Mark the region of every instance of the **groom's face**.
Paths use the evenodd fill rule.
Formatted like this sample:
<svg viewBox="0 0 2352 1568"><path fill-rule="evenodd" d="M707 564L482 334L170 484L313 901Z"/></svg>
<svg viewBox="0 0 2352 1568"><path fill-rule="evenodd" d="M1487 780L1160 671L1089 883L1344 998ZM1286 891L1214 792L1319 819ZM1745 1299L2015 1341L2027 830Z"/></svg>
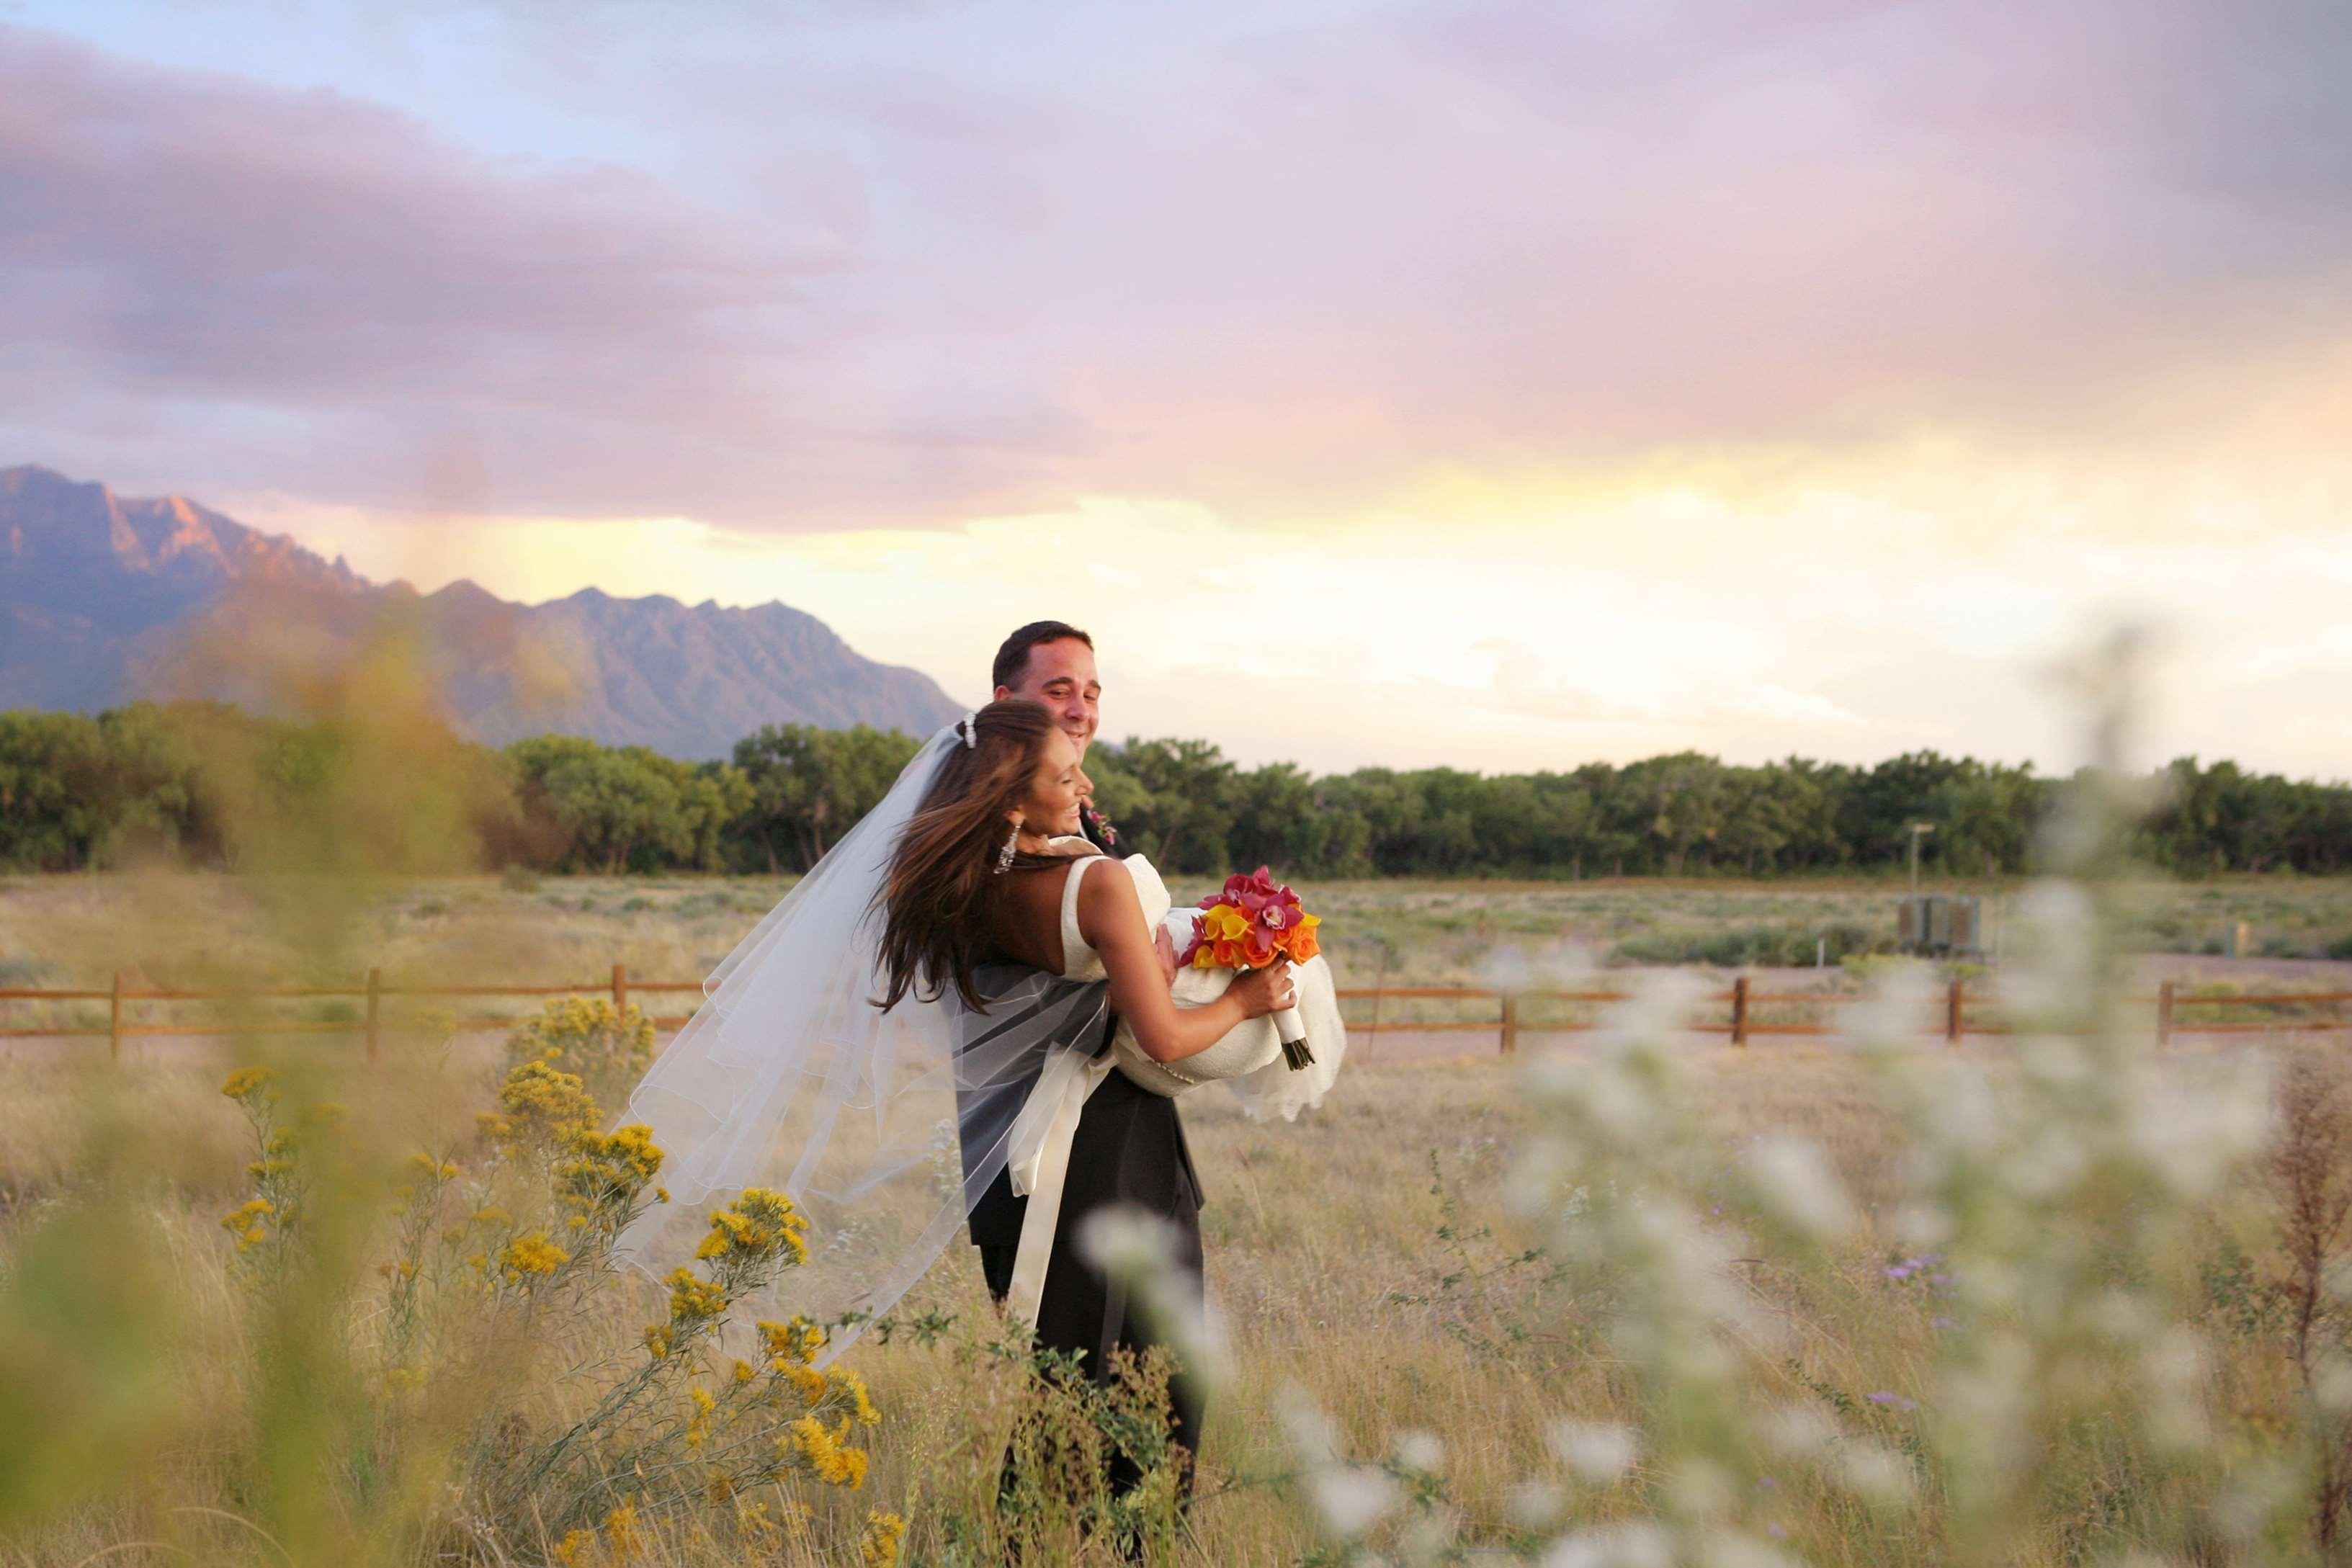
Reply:
<svg viewBox="0 0 2352 1568"><path fill-rule="evenodd" d="M1037 703L1053 714L1059 728L1075 743L1082 758L1098 726L1100 688L1093 650L1081 641L1066 638L1033 646L1015 685L996 688L996 700L1024 700Z"/></svg>

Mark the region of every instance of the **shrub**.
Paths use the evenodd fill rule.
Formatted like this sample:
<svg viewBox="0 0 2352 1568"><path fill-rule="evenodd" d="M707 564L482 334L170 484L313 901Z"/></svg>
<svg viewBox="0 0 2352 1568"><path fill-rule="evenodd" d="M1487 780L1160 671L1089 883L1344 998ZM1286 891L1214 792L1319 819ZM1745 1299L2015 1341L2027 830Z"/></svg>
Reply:
<svg viewBox="0 0 2352 1568"><path fill-rule="evenodd" d="M714 1213L696 1265L671 1274L666 1312L629 1350L579 1359L573 1346L611 1318L618 1276L610 1253L623 1229L668 1195L655 1184L664 1158L644 1125L598 1132L604 1116L578 1078L534 1058L508 1073L476 1151L417 1151L399 1171L382 1247L380 1312L331 1311L331 1322L373 1327L332 1360L370 1369L374 1417L341 1470L360 1481L401 1455L445 1465L448 1513L431 1531L483 1548L547 1536L564 1563L629 1559L646 1522L723 1502L748 1537L760 1532L733 1500L793 1477L852 1490L863 1485L868 1460L856 1436L882 1419L855 1372L813 1366L826 1333L807 1318L758 1323L759 1363L720 1355L718 1334L737 1304L806 1259L805 1221L787 1197L753 1187ZM324 1194L339 1188L338 1107L314 1106L285 1123L275 1073L243 1068L221 1090L246 1114L257 1147L249 1196L221 1220L235 1239L238 1271L264 1300L323 1276L318 1250L335 1244L313 1223ZM575 1419L532 1416L550 1375L578 1383L589 1408ZM903 1528L871 1515L859 1545L868 1562L892 1562ZM268 1343L246 1376L267 1380Z"/></svg>
<svg viewBox="0 0 2352 1568"><path fill-rule="evenodd" d="M655 1032L651 1020L634 1004L619 1011L606 999L573 997L548 1002L540 1015L519 1027L506 1040L506 1061L510 1070L532 1062L543 1063L578 1077L592 1096L614 1102L625 1098L652 1062Z"/></svg>
<svg viewBox="0 0 2352 1568"><path fill-rule="evenodd" d="M1881 933L1850 920L1820 927L1795 924L1753 924L1715 928L1672 928L1629 936L1618 943L1613 955L1622 963L1668 967L1696 963L1720 967L1811 966L1824 947L1829 962L1840 962L1851 955L1891 951L1895 943L1892 932Z"/></svg>

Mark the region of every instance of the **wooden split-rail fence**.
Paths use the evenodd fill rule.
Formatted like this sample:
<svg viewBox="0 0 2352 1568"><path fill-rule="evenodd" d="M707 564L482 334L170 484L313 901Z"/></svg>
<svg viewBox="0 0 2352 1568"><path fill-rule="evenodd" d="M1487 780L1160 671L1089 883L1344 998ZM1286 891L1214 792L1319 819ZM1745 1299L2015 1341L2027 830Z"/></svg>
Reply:
<svg viewBox="0 0 2352 1568"><path fill-rule="evenodd" d="M384 983L380 969L369 969L363 986L184 989L128 987L118 972L108 989L0 988L0 1003L108 1003L108 1022L0 1027L0 1040L104 1037L116 1058L125 1039L145 1036L196 1037L315 1033L362 1035L369 1060L377 1058L383 1037L396 1026L385 1018L386 998L526 998L608 995L616 1009L629 1007L633 996L700 993L700 981L633 982L625 965L614 964L608 980L554 986L436 986ZM1630 999L1633 993L1612 989L1503 989L1458 987L1339 988L1340 1001L1370 1005L1370 1015L1348 1020L1351 1033L1486 1033L1495 1036L1503 1053L1512 1053L1525 1036L1573 1033L1604 1027L1599 1021L1527 1017L1529 1008L1607 1005ZM2179 1033L2352 1032L2352 992L2242 995L2183 995L2168 980L2154 994L2154 1033L2166 1045ZM1722 1011L1684 1020L1689 1032L1727 1034L1731 1045L1744 1047L1759 1037L1835 1035L1833 1023L1759 1018L1759 1010L1832 1008L1862 999L1851 993L1759 990L1742 976L1727 988L1696 998ZM291 1001L359 1002L356 1017L309 1020L256 1016L163 1020L131 1016L133 1005L204 1003L245 1008ZM1968 1036L2011 1034L2014 1027L1985 1016L1999 1001L1953 978L1939 998L1939 1019L1921 1031L1957 1045ZM1382 1015L1391 1001L1494 1004L1493 1016L1432 1019ZM2204 1018L2196 1009L2276 1009L2328 1008L2327 1016L2225 1019ZM524 1020L510 1015L457 1017L460 1029L510 1028ZM656 1030L676 1030L688 1020L679 1016L652 1018Z"/></svg>
<svg viewBox="0 0 2352 1568"><path fill-rule="evenodd" d="M359 987L269 987L189 989L126 987L122 974L113 974L110 989L0 988L0 1002L108 1002L109 1015L106 1025L0 1027L0 1040L105 1036L111 1054L119 1057L122 1040L142 1036L190 1037L272 1034L362 1034L369 1059L375 1059L388 1028L383 1004L387 998L533 998L608 994L616 1009L627 1008L634 995L702 992L702 982L633 982L625 965L614 964L609 979L577 985L491 986L441 986L385 984L379 968L371 968ZM133 1019L125 1010L130 1004L196 1002L248 1005L296 1000L356 1001L363 1005L356 1018L318 1020L254 1018L160 1021ZM455 1018L457 1029L510 1028L525 1020L508 1015L488 1015ZM687 1016L652 1018L656 1029L674 1030L687 1023Z"/></svg>

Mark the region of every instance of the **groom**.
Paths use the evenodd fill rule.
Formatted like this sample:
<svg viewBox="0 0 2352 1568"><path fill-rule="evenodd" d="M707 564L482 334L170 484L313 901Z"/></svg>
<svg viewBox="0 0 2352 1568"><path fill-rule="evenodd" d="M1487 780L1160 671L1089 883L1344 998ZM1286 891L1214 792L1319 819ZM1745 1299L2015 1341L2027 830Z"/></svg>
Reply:
<svg viewBox="0 0 2352 1568"><path fill-rule="evenodd" d="M1092 640L1085 632L1062 622L1043 620L1015 630L1000 647L992 669L993 700L1027 700L1046 709L1076 747L1081 763L1099 724L1100 686ZM1122 859L1128 853L1111 825L1097 811L1090 798L1081 805L1082 830L1087 839L1105 852Z"/></svg>
<svg viewBox="0 0 2352 1568"><path fill-rule="evenodd" d="M1087 1100L1075 1136L1055 1248L1035 1331L1046 1348L1081 1353L1095 1381L1108 1382L1112 1350L1140 1351L1158 1340L1120 1291L1074 1250L1080 1225L1091 1210L1120 1205L1140 1206L1170 1223L1176 1231L1178 1263L1191 1274L1185 1288L1198 1311L1202 1262L1198 1218L1202 1196L1174 1102L1150 1092L1113 1071ZM1091 637L1068 623L1048 620L1023 626L1003 641L993 665L994 699L1032 701L1046 708L1084 755L1098 726L1101 690ZM1010 1288L1027 1199L1012 1193L1009 1172L1001 1172L971 1213L971 1229L992 1295L1003 1301ZM1197 1377L1181 1371L1171 1382L1172 1442L1198 1454L1203 1395ZM1088 800L1080 817L1086 836L1107 853L1124 857L1118 835ZM1140 1478L1123 1459L1113 1467L1113 1486L1123 1490ZM1108 1051L1115 1019L1089 1048ZM1162 933L1162 962L1173 972L1174 952Z"/></svg>

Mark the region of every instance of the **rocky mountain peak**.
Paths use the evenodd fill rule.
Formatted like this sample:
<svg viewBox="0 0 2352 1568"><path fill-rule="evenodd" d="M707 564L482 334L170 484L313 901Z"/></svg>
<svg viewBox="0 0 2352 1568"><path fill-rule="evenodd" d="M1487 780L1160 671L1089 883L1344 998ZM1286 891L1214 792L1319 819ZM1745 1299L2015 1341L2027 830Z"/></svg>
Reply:
<svg viewBox="0 0 2352 1568"><path fill-rule="evenodd" d="M549 730L583 734L609 744L642 744L684 758L727 756L736 739L768 723L867 724L927 733L960 710L926 675L865 659L807 612L773 603L749 609L683 604L666 595L620 599L593 586L551 604L521 606L462 579L423 597L404 582L381 586L280 535L260 533L181 495L140 500L28 464L0 472L0 707L95 708L131 699L200 623L234 640L237 616L313 616L326 636L350 638L395 603L425 615L427 643L440 652L442 694L457 727L492 744ZM560 702L543 700L551 660L565 670Z"/></svg>

